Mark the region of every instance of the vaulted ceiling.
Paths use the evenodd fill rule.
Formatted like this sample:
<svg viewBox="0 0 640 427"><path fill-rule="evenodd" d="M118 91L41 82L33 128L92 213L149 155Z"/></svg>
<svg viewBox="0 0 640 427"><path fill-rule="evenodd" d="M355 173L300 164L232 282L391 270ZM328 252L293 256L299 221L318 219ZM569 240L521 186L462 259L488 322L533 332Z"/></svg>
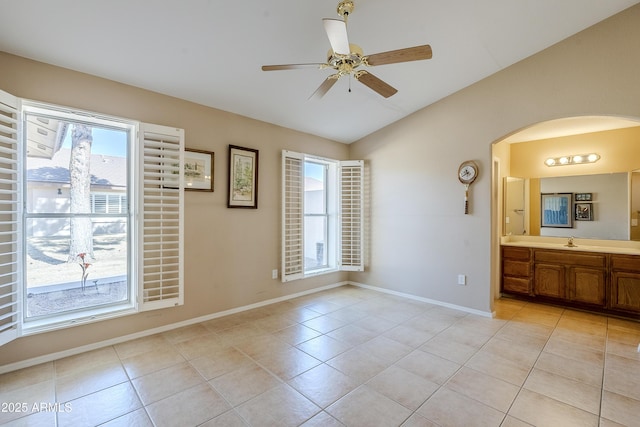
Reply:
<svg viewBox="0 0 640 427"><path fill-rule="evenodd" d="M637 3L633 0L469 0L447 1L425 0L354 0L355 9L348 20L349 41L362 47L365 55L429 43L433 50L433 59L366 68L373 74L398 89L398 93L386 99L352 78L341 78L323 98L318 100L308 98L332 71L311 69L265 72L260 69L263 64L325 63L330 46L321 18L338 18L336 11L338 0L251 0L240 1L206 0L111 0L107 1L49 0L21 0L3 3L0 19L0 50L21 56L117 81L345 143L353 142Z"/></svg>

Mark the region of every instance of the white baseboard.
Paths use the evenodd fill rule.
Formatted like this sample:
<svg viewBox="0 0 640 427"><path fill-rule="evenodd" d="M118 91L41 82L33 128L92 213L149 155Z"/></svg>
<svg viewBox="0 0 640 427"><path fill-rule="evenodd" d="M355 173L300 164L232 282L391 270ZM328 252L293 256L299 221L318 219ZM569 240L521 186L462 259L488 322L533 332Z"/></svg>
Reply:
<svg viewBox="0 0 640 427"><path fill-rule="evenodd" d="M351 282L345 281L301 292L267 300L252 304L231 309L179 322L126 335L107 340L102 341L36 357L0 366L0 374L9 372L29 367L86 352L159 333L221 317L265 306L295 298L350 284Z"/></svg>
<svg viewBox="0 0 640 427"><path fill-rule="evenodd" d="M482 311L413 295L351 281L345 281L329 285L252 304L231 309L195 318L114 338L58 352L48 354L29 359L0 366L0 374L6 373L86 352L159 333L183 327L261 307L334 288L349 284L366 289L428 303L486 317L493 317L491 312Z"/></svg>
<svg viewBox="0 0 640 427"><path fill-rule="evenodd" d="M421 297L410 294L395 291L387 289L351 281L347 282L355 286L356 286L384 293L418 301L454 309L465 312L485 317L494 317L495 313L483 311L444 302Z"/></svg>

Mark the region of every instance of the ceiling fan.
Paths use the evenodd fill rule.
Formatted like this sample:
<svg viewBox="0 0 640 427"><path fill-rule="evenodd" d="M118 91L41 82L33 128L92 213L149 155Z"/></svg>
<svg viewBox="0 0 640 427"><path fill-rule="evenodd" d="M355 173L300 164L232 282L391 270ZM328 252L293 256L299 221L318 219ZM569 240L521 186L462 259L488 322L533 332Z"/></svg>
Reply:
<svg viewBox="0 0 640 427"><path fill-rule="evenodd" d="M289 70L293 69L312 68L324 69L329 68L335 69L336 73L329 76L326 79L310 97L319 99L327 93L341 76L352 75L357 80L387 99L398 91L395 88L365 70L356 70L361 66L374 66L405 62L429 59L433 56L430 45L423 45L379 53L365 56L361 48L357 45L349 43L347 33L347 19L354 9L354 1L345 0L338 4L337 11L342 20L327 18L323 19L324 27L328 37L331 47L328 53L326 63L287 64L281 65L262 65L262 71Z"/></svg>

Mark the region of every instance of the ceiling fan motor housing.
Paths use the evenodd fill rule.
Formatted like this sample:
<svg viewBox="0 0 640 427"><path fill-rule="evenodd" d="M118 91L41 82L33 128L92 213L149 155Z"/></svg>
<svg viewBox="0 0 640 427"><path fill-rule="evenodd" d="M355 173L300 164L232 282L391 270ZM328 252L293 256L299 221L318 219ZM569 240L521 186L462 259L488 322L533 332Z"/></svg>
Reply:
<svg viewBox="0 0 640 427"><path fill-rule="evenodd" d="M337 9L338 15L344 18L346 22L348 16L352 13L354 9L354 5L353 1L348 0L346 1L342 1L338 4Z"/></svg>

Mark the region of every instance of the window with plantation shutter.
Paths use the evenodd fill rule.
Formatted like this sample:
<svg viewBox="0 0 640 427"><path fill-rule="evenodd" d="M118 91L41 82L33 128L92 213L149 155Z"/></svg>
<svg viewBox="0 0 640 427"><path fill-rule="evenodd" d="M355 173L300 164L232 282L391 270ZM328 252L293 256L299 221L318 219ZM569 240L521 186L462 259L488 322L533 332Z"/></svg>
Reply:
<svg viewBox="0 0 640 427"><path fill-rule="evenodd" d="M184 130L148 124L21 99L0 91L0 346L24 334L66 327L146 310L183 305L183 198Z"/></svg>
<svg viewBox="0 0 640 427"><path fill-rule="evenodd" d="M19 124L18 99L8 93L0 91L0 346L18 337L20 330L20 280L19 257L21 245L20 240L20 220L19 165L18 124Z"/></svg>
<svg viewBox="0 0 640 427"><path fill-rule="evenodd" d="M286 282L314 275L337 270L362 271L364 267L363 258L363 161L348 161L342 162L284 150L282 157L282 280Z"/></svg>
<svg viewBox="0 0 640 427"><path fill-rule="evenodd" d="M140 198L142 221L139 238L141 259L141 266L139 274L139 298L142 310L150 310L183 304L183 216L184 196L182 175L184 156L184 130L155 125L140 124L140 142L143 147L140 162L140 173L142 185Z"/></svg>

